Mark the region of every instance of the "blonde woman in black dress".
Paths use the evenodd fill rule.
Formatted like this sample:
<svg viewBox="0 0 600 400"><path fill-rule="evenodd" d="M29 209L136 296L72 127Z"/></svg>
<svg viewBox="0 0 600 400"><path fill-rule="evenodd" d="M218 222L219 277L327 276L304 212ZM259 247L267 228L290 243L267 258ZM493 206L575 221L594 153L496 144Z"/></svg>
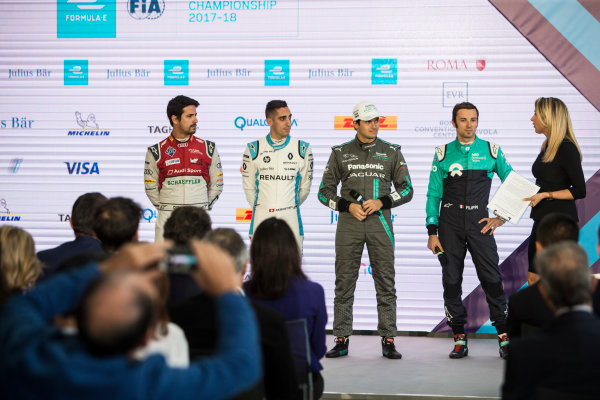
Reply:
<svg viewBox="0 0 600 400"><path fill-rule="evenodd" d="M536 133L543 134L546 138L542 145L541 150L532 167L532 172L540 189L538 193L524 200L529 201L532 208L530 216L534 221L529 241L528 255L529 261L528 283L532 285L540 278L535 271L533 262L536 251L536 230L541 219L546 215L553 212L563 213L578 221L577 211L574 200L584 198L586 194L585 181L581 163L582 159L582 154L574 134L570 116L566 105L559 99L550 97L546 98L537 98L535 105L535 112L531 119Z"/></svg>

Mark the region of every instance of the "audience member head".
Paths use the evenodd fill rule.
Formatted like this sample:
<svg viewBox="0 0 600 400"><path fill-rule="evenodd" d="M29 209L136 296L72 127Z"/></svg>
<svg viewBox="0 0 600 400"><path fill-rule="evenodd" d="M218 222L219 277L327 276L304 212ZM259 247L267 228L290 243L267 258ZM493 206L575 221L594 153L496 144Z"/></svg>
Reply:
<svg viewBox="0 0 600 400"><path fill-rule="evenodd" d="M566 307L571 307L591 303L591 276L586 252L576 242L564 241L549 246L536 255L535 265L547 298L555 310Z"/></svg>
<svg viewBox="0 0 600 400"><path fill-rule="evenodd" d="M86 193L77 198L73 205L70 218L70 224L76 236L95 236L94 227L94 218L97 208L107 201L106 197L100 193L96 192Z"/></svg>
<svg viewBox="0 0 600 400"><path fill-rule="evenodd" d="M206 211L200 207L188 206L183 206L175 209L164 225L164 239L169 239L175 242L176 245L183 246L187 245L191 238L202 239L211 228L211 221L210 217Z"/></svg>
<svg viewBox="0 0 600 400"><path fill-rule="evenodd" d="M0 307L3 305L6 300L10 295L10 290L9 290L3 270L0 267ZM1 258L1 245L0 243L0 260Z"/></svg>
<svg viewBox="0 0 600 400"><path fill-rule="evenodd" d="M570 241L577 242L579 238L579 228L577 222L567 215L560 213L551 213L542 218L536 230L536 248L538 252L543 248L562 241Z"/></svg>
<svg viewBox="0 0 600 400"><path fill-rule="evenodd" d="M0 257L0 268L3 273L9 292L18 292L25 291L35 283L41 272L41 264L36 255L34 241L30 234L24 230L18 227L9 225L0 226L0 245L2 249Z"/></svg>
<svg viewBox="0 0 600 400"><path fill-rule="evenodd" d="M541 148L545 150L542 162L549 162L553 161L557 151L564 139L571 141L577 148L581 156L581 151L578 145L572 126L570 115L567 107L564 102L557 98L549 97L540 97L535 102L535 115L541 123L546 133L546 139L543 143Z"/></svg>
<svg viewBox="0 0 600 400"><path fill-rule="evenodd" d="M103 250L108 253L114 252L126 243L137 241L137 235L139 223L142 215L142 208L132 200L124 197L114 197L109 199L96 210L94 229L97 237L101 241Z"/></svg>
<svg viewBox="0 0 600 400"><path fill-rule="evenodd" d="M290 281L294 277L306 278L301 268L301 255L293 232L284 220L273 217L267 219L260 224L253 235L250 252L250 257L252 266L249 281L247 285L248 292L257 298L268 299L274 299L281 298L285 293Z"/></svg>
<svg viewBox="0 0 600 400"><path fill-rule="evenodd" d="M240 285L246 270L247 264L249 259L249 255L247 247L240 235L233 229L228 228L218 228L207 233L203 239L218 246L224 250L233 258L234 262L235 272L240 276Z"/></svg>
<svg viewBox="0 0 600 400"><path fill-rule="evenodd" d="M103 275L88 286L82 298L76 317L80 337L90 352L95 356L104 357L129 354L136 349L144 345L152 337L157 317L157 311L158 293L156 287L152 281L156 274L139 272L121 272Z"/></svg>

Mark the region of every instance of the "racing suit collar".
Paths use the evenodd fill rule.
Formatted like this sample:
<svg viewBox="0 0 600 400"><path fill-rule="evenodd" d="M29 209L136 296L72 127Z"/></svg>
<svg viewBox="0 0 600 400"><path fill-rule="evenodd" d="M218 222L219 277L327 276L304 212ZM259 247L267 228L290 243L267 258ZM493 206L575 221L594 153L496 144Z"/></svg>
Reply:
<svg viewBox="0 0 600 400"><path fill-rule="evenodd" d="M377 137L374 141L373 141L369 143L365 143L360 141L356 134L355 139L355 141L358 146L359 146L361 150L365 151L370 149L375 146L378 139Z"/></svg>
<svg viewBox="0 0 600 400"><path fill-rule="evenodd" d="M275 151L285 148L290 141L291 137L292 136L288 135L283 143L279 143L279 144L273 141L273 140L270 136L270 134L267 134L266 139L268 143L274 150Z"/></svg>
<svg viewBox="0 0 600 400"><path fill-rule="evenodd" d="M476 136L475 135L475 139L472 143L468 144L461 144L457 139L454 141L456 149L460 151L463 154L467 154L476 146L478 141L480 141L480 139Z"/></svg>
<svg viewBox="0 0 600 400"><path fill-rule="evenodd" d="M194 135L190 135L187 139L183 140L177 139L171 134L169 137L170 142L177 141L175 142L183 143L194 140Z"/></svg>

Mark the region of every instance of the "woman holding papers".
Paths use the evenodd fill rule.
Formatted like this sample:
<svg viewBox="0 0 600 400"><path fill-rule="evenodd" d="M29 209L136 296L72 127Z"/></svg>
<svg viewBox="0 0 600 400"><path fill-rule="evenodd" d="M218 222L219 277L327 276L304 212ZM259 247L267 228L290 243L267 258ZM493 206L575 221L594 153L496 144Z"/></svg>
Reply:
<svg viewBox="0 0 600 400"><path fill-rule="evenodd" d="M531 119L536 133L545 135L546 139L543 143L539 154L532 167L532 172L540 189L538 193L523 200L529 201L532 208L530 216L534 221L528 247L529 266L528 279L529 284L535 283L539 278L535 271L533 262L536 251L536 231L540 220L546 215L552 212L567 214L578 222L577 212L574 200L586 197L585 181L581 164L582 154L574 134L570 117L567 107L560 99L551 98L538 98L535 103L535 112Z"/></svg>

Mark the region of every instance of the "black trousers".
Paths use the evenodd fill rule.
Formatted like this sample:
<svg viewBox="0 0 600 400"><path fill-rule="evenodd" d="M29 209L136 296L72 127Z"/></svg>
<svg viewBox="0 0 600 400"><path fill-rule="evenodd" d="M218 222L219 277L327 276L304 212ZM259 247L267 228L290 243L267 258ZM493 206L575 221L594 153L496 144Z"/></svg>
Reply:
<svg viewBox="0 0 600 400"><path fill-rule="evenodd" d="M490 313L490 318L499 333L507 332L506 324L507 304L498 265L499 260L496 243L493 235L484 234L480 232L484 224L477 224L481 217L478 213L457 209L445 211L440 219L439 228L439 238L448 259L447 265L442 268L442 275L444 294L444 303L448 324L452 329L454 334L463 333L467 317L467 311L462 301L462 288L464 261L467 249L471 255L476 271L479 280L485 293Z"/></svg>

